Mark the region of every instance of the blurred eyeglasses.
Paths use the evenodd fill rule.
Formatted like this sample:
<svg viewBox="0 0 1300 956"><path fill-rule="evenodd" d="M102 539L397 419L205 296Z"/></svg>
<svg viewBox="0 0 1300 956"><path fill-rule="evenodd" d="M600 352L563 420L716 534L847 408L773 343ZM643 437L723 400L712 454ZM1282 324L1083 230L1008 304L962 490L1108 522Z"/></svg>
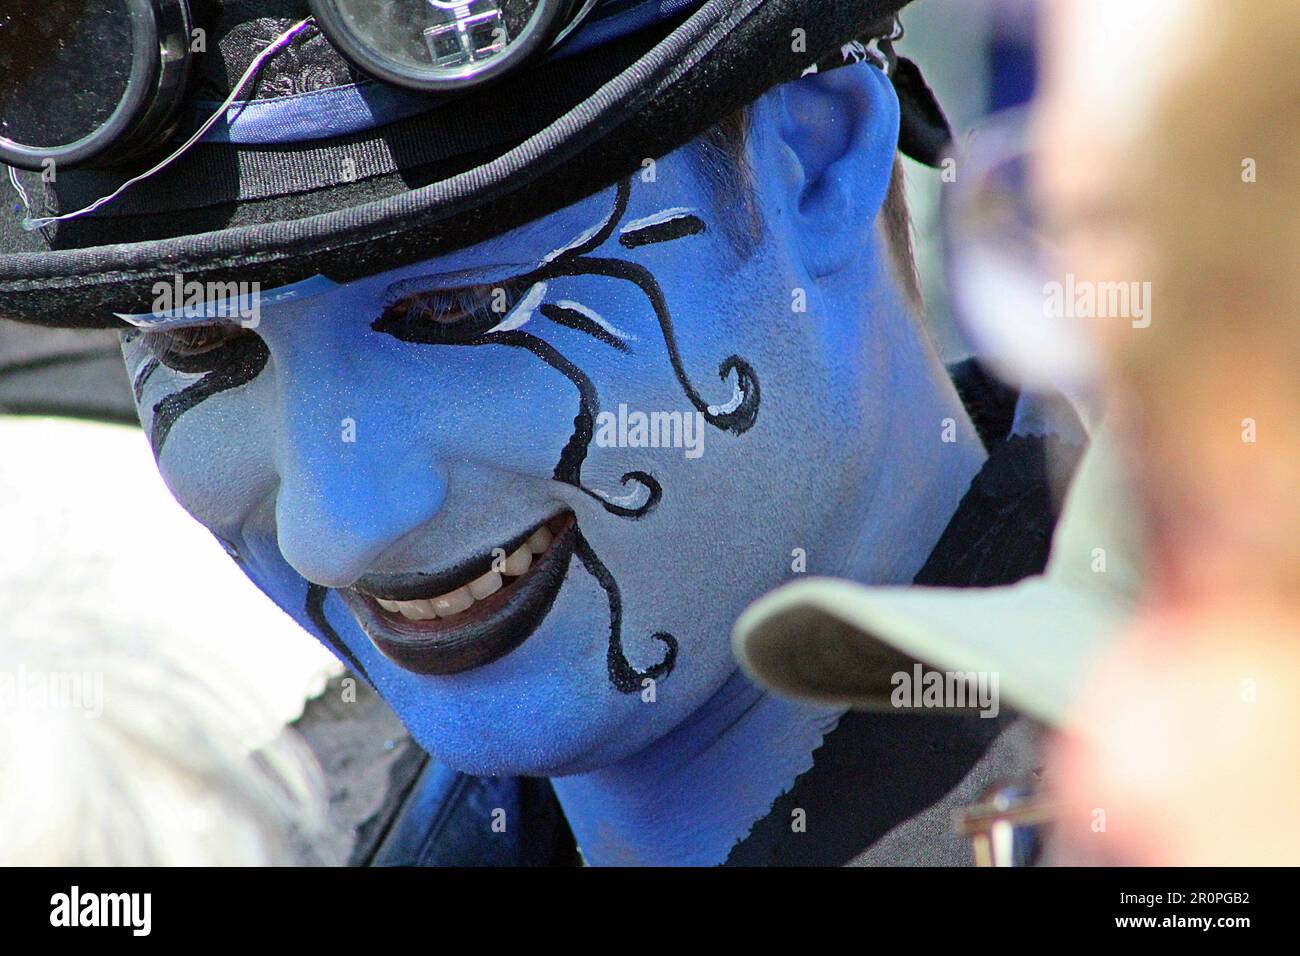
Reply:
<svg viewBox="0 0 1300 956"><path fill-rule="evenodd" d="M1058 220L1041 207L1033 192L1033 159L1028 131L1029 110L1019 108L991 116L972 131L945 165L942 201L945 263L954 319L974 353L1010 382L1030 391L1059 392L1073 398L1088 393L1095 378L1098 360L1086 328L1066 305L1073 278L1063 264Z"/></svg>

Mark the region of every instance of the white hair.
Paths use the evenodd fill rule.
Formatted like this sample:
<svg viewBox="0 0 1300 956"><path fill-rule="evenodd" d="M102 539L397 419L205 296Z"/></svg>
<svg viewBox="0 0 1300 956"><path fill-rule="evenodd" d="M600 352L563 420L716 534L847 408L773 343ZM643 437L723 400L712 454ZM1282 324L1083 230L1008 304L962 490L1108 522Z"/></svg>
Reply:
<svg viewBox="0 0 1300 956"><path fill-rule="evenodd" d="M265 706L191 644L159 630L97 614L87 604L34 601L7 581L0 592L0 762L6 772L0 795L0 865L271 865L339 862L326 857L327 814L321 770L302 739L289 728L268 744L249 731L265 724Z"/></svg>
<svg viewBox="0 0 1300 956"><path fill-rule="evenodd" d="M289 654L295 638L314 644L272 608L269 616L241 603L248 584L212 539L169 501L138 430L62 420L0 418L0 529L0 769L0 865L252 865L337 862L323 848L341 843L328 827L321 770L299 735L283 727L301 707L301 678L317 658ZM146 529L163 547L140 547Z"/></svg>

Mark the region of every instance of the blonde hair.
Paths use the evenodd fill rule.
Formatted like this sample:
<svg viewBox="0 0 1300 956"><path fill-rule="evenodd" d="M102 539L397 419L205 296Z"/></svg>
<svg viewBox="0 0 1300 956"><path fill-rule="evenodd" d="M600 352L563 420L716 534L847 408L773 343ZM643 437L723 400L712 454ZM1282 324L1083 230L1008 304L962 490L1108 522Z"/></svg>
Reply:
<svg viewBox="0 0 1300 956"><path fill-rule="evenodd" d="M1230 573L1239 579L1218 584L1282 589L1300 597L1300 511L1294 499L1300 480L1300 145L1300 107L1295 70L1300 58L1300 29L1291 0L1261 0L1219 8L1200 33L1208 54L1166 90L1137 149L1133 175L1115 184L1133 213L1157 314L1150 328L1134 332L1116 356L1120 388L1136 396L1141 419L1135 423L1148 471L1146 485L1157 541L1164 540L1175 562L1191 558L1210 541L1232 559L1211 574Z"/></svg>

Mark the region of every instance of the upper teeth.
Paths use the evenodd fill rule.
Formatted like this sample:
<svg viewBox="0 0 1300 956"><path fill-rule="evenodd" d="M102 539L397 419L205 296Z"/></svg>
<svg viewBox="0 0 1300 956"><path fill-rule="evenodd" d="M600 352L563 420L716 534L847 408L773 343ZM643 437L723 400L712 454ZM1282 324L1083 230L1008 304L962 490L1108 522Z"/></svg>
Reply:
<svg viewBox="0 0 1300 956"><path fill-rule="evenodd" d="M494 568L455 590L429 599L406 601L394 601L376 598L378 604L391 613L397 613L410 620L418 621L450 617L468 610L476 600L481 600L500 590L504 584L503 577L517 577L525 573L531 565L534 555L540 555L550 546L553 537L550 531L543 525L501 563L494 563Z"/></svg>

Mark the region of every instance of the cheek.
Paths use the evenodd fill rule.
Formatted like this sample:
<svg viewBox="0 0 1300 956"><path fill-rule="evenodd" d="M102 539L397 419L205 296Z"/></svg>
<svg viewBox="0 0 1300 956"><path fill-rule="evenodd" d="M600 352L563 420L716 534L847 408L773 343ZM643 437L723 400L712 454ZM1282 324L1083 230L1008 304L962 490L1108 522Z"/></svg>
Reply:
<svg viewBox="0 0 1300 956"><path fill-rule="evenodd" d="M159 462L159 470L172 493L187 511L204 525L226 536L241 529L260 505L269 502L277 481L269 462L270 451L248 432L224 423L214 423L209 427L198 427L177 435L174 446L170 443Z"/></svg>
<svg viewBox="0 0 1300 956"><path fill-rule="evenodd" d="M238 393L215 396L188 413L173 427L156 461L168 489L184 509L203 525L229 539L238 534L252 513L267 501L277 482L273 466L272 430L262 418L255 394ZM158 402L184 385L165 377L171 374L163 368L153 374L138 406L142 423L148 429ZM256 393L256 384L245 388Z"/></svg>

